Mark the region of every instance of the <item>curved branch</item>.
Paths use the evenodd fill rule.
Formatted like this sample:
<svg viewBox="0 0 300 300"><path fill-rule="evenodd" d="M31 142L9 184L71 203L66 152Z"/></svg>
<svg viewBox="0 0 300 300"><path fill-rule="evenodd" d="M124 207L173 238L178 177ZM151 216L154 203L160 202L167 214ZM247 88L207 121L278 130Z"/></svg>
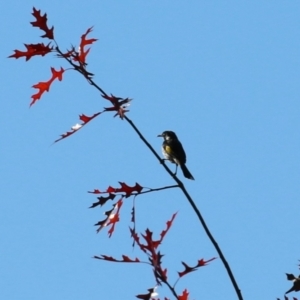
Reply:
<svg viewBox="0 0 300 300"><path fill-rule="evenodd" d="M160 158L160 157L149 143L144 137L132 121L126 116L123 118L129 123L139 136L146 145L154 155L161 163L166 170L173 178L177 183L179 187L182 191L188 200L193 209L196 214L208 237L215 248L227 272L235 290L239 300L243 300L242 294L236 281L229 265L219 246L210 231L203 217L200 212L195 203L185 188L184 184L180 181L178 177L165 165L164 160Z"/></svg>
<svg viewBox="0 0 300 300"><path fill-rule="evenodd" d="M215 248L228 274L237 295L239 300L243 300L242 294L236 281L229 265L219 246L210 231L204 219L196 205L191 197L185 188L184 184L180 181L178 177L171 171L165 163L164 159L160 157L151 145L140 132L131 119L130 119L124 114L124 118L130 125L153 154L169 174L177 183L179 187L182 191L188 200L193 209L196 214L208 237ZM99 90L102 95L107 95L104 90L97 85L94 81L80 70L71 60L67 58L62 55L63 54L57 46L56 49L74 68L77 71L83 75L89 82L92 85L98 90ZM173 288L170 285L169 288Z"/></svg>

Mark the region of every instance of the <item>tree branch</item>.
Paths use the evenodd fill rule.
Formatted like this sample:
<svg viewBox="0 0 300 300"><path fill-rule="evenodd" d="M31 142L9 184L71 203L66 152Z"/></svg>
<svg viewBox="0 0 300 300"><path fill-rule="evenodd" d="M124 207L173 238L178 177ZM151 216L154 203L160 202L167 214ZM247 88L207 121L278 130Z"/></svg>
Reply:
<svg viewBox="0 0 300 300"><path fill-rule="evenodd" d="M237 295L239 300L243 300L242 294L236 281L229 265L219 246L210 231L203 217L200 212L195 203L187 191L184 185L175 174L171 172L169 168L165 165L164 160L160 158L160 157L153 148L144 137L132 121L125 115L125 120L130 124L142 140L150 150L161 163L166 170L173 178L177 183L179 187L182 191L188 200L193 209L196 214L208 237L215 248L228 274Z"/></svg>
<svg viewBox="0 0 300 300"><path fill-rule="evenodd" d="M145 138L136 126L131 119L124 115L124 119L128 122L133 129L165 169L173 179L177 182L178 186L186 197L192 207L204 229L204 230L217 252L228 274L236 293L239 300L243 300L242 294L236 281L229 265L219 246L210 231L203 217L200 212L195 203L187 191L183 183L179 179L168 167L165 163L165 160L160 157L151 145ZM69 59L65 57L58 47L55 49L73 66L75 70L82 74L90 83L92 85L98 90L99 90L102 95L107 95L104 90L97 85L91 78L86 75L90 72L85 73Z"/></svg>

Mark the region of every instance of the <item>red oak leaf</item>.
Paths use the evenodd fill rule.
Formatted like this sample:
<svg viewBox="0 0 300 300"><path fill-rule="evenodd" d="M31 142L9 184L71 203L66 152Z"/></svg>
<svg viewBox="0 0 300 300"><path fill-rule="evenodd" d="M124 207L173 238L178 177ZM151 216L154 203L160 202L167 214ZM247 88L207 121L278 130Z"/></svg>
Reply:
<svg viewBox="0 0 300 300"><path fill-rule="evenodd" d="M32 102L30 104L31 107L35 102L41 98L42 94L46 91L48 92L50 88L50 86L55 79L58 79L60 82L62 79L62 75L65 70L62 67L61 69L57 71L53 68L51 67L52 76L48 81L44 82L40 82L37 84L33 85L33 88L39 89L39 91L30 98L32 98Z"/></svg>
<svg viewBox="0 0 300 300"><path fill-rule="evenodd" d="M140 244L141 251L142 250L147 250L151 253L159 246L160 242L160 240L153 240L152 238L153 232L152 232L148 229L146 229L145 234L146 235L142 234L143 237L146 242L146 244Z"/></svg>
<svg viewBox="0 0 300 300"><path fill-rule="evenodd" d="M119 213L119 208L116 213L110 215L109 219L109 223L108 221L107 226L112 225L108 231L109 238L110 237L111 237L114 231L116 223L119 222L120 218Z"/></svg>
<svg viewBox="0 0 300 300"><path fill-rule="evenodd" d="M78 61L80 63L84 65L86 64L86 58L91 48L85 49L86 46L91 44L98 40L93 38L91 39L87 39L87 35L92 31L93 27L91 27L87 29L86 33L81 36L81 40L79 48L79 53L78 53L74 55L74 51L73 53L73 57L74 61Z"/></svg>
<svg viewBox="0 0 300 300"><path fill-rule="evenodd" d="M167 221L167 228L161 232L160 236L161 234L161 237L160 241L161 243L163 239L166 234L172 225L173 222L177 214L177 213L178 212L174 213L171 219L172 220Z"/></svg>
<svg viewBox="0 0 300 300"><path fill-rule="evenodd" d="M121 186L121 188L117 188L109 187L108 188L106 192L111 193L121 193L125 192L125 197L127 198L132 195L133 191L134 192L140 193L142 190L144 188L137 183L132 187L128 186L125 182L119 182Z"/></svg>
<svg viewBox="0 0 300 300"><path fill-rule="evenodd" d="M87 116L83 114L81 115L79 115L79 119L83 122L80 124L75 124L75 125L71 127L71 131L65 132L67 133L62 134L60 138L54 141L54 143L55 143L73 134L83 127L84 126L89 122L96 117L102 113L100 112L98 112L91 116Z"/></svg>
<svg viewBox="0 0 300 300"><path fill-rule="evenodd" d="M126 98L124 99L119 97L115 97L115 96L111 94L111 96L106 95L102 95L102 97L111 102L113 106L108 108L104 108L106 112L107 111L117 111L117 112L114 116L115 118L118 114L122 120L123 119L126 112L129 112L125 108L130 105L130 101L132 101L132 99Z"/></svg>
<svg viewBox="0 0 300 300"><path fill-rule="evenodd" d="M25 57L27 62L30 58L31 58L36 55L40 55L43 56L49 53L53 50L53 47L50 47L50 42L48 45L44 45L44 43L39 43L37 44L24 44L27 50L26 51L14 50L15 53L9 56L9 58L15 58L17 59L21 57Z"/></svg>
<svg viewBox="0 0 300 300"><path fill-rule="evenodd" d="M152 237L153 233L148 229L146 229L145 234L142 234L142 236L146 242L146 244L143 244L141 241L140 243L140 239L137 233L131 228L130 227L131 234L135 242L137 243L141 250L147 253L148 250L151 253L149 254L153 254L154 252L158 247L161 243L164 237L168 231L171 226L174 219L177 213L175 213L174 215L173 213L171 220L166 223L167 224L167 228L161 232L161 238L158 240L153 240Z"/></svg>
<svg viewBox="0 0 300 300"><path fill-rule="evenodd" d="M115 262L119 262L134 263L138 263L141 261L137 258L133 259L131 259L127 256L126 255L122 255L122 259L120 260L114 258L110 256L102 255L100 256L94 256L94 258L102 260L110 261Z"/></svg>
<svg viewBox="0 0 300 300"><path fill-rule="evenodd" d="M113 200L114 199L116 195L114 194L110 194L106 197L100 197L96 198L98 199L98 201L92 204L93 205L88 208L93 208L99 205L102 206L109 200Z"/></svg>
<svg viewBox="0 0 300 300"><path fill-rule="evenodd" d="M185 262L182 262L182 263L185 268L185 270L181 272L178 272L179 276L180 277L181 277L191 272L195 271L200 267L204 266L209 262L217 258L214 258L216 257L212 258L206 261L202 259L198 261L197 265L193 267L188 266Z"/></svg>
<svg viewBox="0 0 300 300"><path fill-rule="evenodd" d="M179 295L178 298L178 300L188 300L188 298L189 294L187 290L185 289L182 294L183 295Z"/></svg>
<svg viewBox="0 0 300 300"><path fill-rule="evenodd" d="M53 26L50 30L48 27L47 22L47 16L46 12L42 17L40 10L36 10L34 6L32 15L36 18L36 21L30 22L31 23L33 27L37 27L46 32L45 33L45 34L40 37L46 37L53 40L54 39L54 35L53 32L54 28Z"/></svg>
<svg viewBox="0 0 300 300"><path fill-rule="evenodd" d="M125 197L127 198L131 196L134 192L139 193L142 191L143 187L137 183L132 187L128 186L125 182L119 182L121 186L120 188L116 188L109 186L106 190L101 192L99 189L94 189L94 191L88 191L88 193L98 194L113 193L125 193Z"/></svg>
<svg viewBox="0 0 300 300"><path fill-rule="evenodd" d="M146 234L141 236L146 240L146 244L141 243L139 237L137 233L131 228L130 229L131 235L141 250L147 254L148 254L150 263L153 267L154 275L157 280L158 284L159 283L159 279L165 278L166 273L166 269L165 272L161 269L161 260L162 256L160 252L156 253L156 249L159 245L159 241L153 241L152 238L152 232L148 229L146 229Z"/></svg>
<svg viewBox="0 0 300 300"><path fill-rule="evenodd" d="M105 212L106 218L103 220L95 224L95 226L99 226L99 228L97 230L98 233L102 228L107 226L111 226L108 232L110 238L111 236L114 231L116 223L120 220L119 216L120 208L121 208L123 203L122 198L116 202L111 210Z"/></svg>

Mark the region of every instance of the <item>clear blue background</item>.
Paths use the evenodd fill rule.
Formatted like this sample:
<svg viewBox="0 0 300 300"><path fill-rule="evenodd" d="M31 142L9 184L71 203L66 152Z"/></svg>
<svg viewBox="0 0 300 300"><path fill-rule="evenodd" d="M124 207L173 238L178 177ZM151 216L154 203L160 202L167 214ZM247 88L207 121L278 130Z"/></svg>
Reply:
<svg viewBox="0 0 300 300"><path fill-rule="evenodd" d="M268 299L283 298L283 294L292 284L285 279L285 272L298 274L298 260L300 256L299 230L300 108L299 102L300 48L300 1L146 1L142 0L102 1L89 0L75 2L42 0L31 3L19 0L2 2L1 35L1 94L0 217L0 298L17 300L80 299L134 299L134 295L143 293L155 283L150 267L146 265L113 264L92 259L93 255L144 257L138 249L132 250L129 234L131 199L125 201L120 221L112 238L108 239L105 230L97 235L92 225L103 218L104 209L87 209L96 198L86 192L95 188L104 189L110 185L118 187L118 181L155 188L172 184L172 180L126 122L107 114L101 115L73 136L54 145L53 141L78 121L78 115L82 113L90 115L103 109L108 104L77 72L65 72L63 82L55 82L48 93L29 110L30 96L36 92L31 85L50 79L50 67L68 67L65 62L52 56L36 57L27 62L23 59L6 59L16 49L24 49L23 43L38 43L43 33L29 24L33 5L48 14L49 24L55 27L55 36L62 50L79 44L80 36L91 26L95 26L91 36L99 39L88 56L89 70L95 74L95 81L108 93L133 99L129 115L159 153L162 140L155 137L165 129L174 130L184 145L188 158L187 166L197 180L189 182L179 174L202 213L231 267L245 299ZM182 270L181 261L193 265L200 258L208 259L217 255L187 201L178 189L137 197L137 229L142 232L148 227L158 235L174 212L178 211L178 215L161 248L171 283L177 279L176 272ZM208 266L183 278L177 286L178 293L187 288L192 299L237 299L221 260L217 259ZM159 295L171 297L167 288L159 288Z"/></svg>

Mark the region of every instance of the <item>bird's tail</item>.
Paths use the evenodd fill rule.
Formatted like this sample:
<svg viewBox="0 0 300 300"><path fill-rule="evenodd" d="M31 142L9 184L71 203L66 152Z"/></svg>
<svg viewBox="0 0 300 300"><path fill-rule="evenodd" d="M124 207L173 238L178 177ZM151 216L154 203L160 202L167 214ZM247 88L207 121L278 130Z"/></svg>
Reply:
<svg viewBox="0 0 300 300"><path fill-rule="evenodd" d="M194 178L188 169L185 164L181 164L183 165L180 165L184 176L189 179L194 180Z"/></svg>

